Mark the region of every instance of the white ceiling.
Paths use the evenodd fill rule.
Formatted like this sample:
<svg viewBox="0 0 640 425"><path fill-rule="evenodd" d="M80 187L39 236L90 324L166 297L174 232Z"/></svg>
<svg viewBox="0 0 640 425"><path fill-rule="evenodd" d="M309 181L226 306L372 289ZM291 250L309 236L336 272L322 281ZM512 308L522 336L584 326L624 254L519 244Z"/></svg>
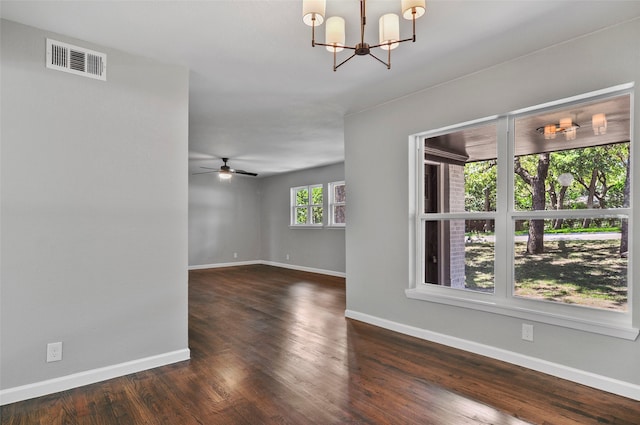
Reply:
<svg viewBox="0 0 640 425"><path fill-rule="evenodd" d="M640 1L514 0L427 0L427 14L417 21L417 43L402 43L392 54L392 69L388 70L373 58L356 57L336 72L332 72L332 55L322 47L311 48L311 30L301 20L301 0L119 1L2 1L0 5L0 14L3 18L169 63L183 64L190 68L190 171L197 172L200 166L219 167L221 157L229 157L231 167L258 172L262 176L342 161L344 157L343 116L581 35L640 16ZM359 6L356 0L327 0L327 15L341 15L347 20L347 44L356 44L359 34ZM400 0L368 0L366 42L377 43L377 22L380 14L399 10ZM410 37L410 22L401 20L401 36ZM323 27L318 30L317 38L323 42Z"/></svg>

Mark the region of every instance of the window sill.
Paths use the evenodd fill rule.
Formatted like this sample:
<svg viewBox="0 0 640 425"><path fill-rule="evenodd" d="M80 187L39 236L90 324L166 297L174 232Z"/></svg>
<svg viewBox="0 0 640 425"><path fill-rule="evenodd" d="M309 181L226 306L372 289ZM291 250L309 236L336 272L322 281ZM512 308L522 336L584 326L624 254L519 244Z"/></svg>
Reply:
<svg viewBox="0 0 640 425"><path fill-rule="evenodd" d="M343 230L347 227L345 226L337 226L309 225L289 225L290 230L291 229L326 229Z"/></svg>
<svg viewBox="0 0 640 425"><path fill-rule="evenodd" d="M322 229L325 227L322 225L289 225L289 228L292 229Z"/></svg>
<svg viewBox="0 0 640 425"><path fill-rule="evenodd" d="M560 314L541 311L514 305L500 305L488 296L484 299L472 299L433 293L429 291L412 288L405 291L407 298L438 303L513 317L573 329L634 341L638 336L640 330L621 320L617 321L605 322L573 317ZM623 313L620 313L620 319L622 319Z"/></svg>

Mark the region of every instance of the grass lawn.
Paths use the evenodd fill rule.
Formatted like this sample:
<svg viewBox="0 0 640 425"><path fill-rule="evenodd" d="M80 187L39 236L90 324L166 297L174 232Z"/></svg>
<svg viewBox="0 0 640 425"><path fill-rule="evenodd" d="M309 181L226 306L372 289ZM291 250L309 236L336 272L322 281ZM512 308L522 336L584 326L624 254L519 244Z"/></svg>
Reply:
<svg viewBox="0 0 640 425"><path fill-rule="evenodd" d="M619 240L545 240L545 253L534 255L526 254L526 244L517 241L515 245L515 294L524 297L624 311L627 304L627 260L618 254ZM494 251L492 243L475 243L466 246L466 285L468 289L490 291L493 287L493 261Z"/></svg>

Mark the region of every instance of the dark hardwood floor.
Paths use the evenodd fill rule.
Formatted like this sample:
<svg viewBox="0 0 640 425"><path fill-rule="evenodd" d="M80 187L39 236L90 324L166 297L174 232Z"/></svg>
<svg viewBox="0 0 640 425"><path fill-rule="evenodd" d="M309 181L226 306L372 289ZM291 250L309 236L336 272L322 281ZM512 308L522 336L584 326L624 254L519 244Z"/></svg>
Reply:
<svg viewBox="0 0 640 425"><path fill-rule="evenodd" d="M345 294L343 279L265 266L244 266L232 268L190 271L189 321L191 360L35 399L1 407L1 424L70 424L206 424L511 424L640 424L640 403L515 366L410 337L344 318Z"/></svg>

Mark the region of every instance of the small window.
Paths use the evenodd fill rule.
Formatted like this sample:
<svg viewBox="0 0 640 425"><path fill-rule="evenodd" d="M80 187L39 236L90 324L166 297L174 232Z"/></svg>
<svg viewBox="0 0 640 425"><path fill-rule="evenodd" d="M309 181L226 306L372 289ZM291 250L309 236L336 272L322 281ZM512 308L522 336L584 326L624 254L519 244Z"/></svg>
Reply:
<svg viewBox="0 0 640 425"><path fill-rule="evenodd" d="M346 224L346 188L344 180L339 182L329 183L329 191L330 197L329 201L330 209L329 226L340 227L344 227Z"/></svg>
<svg viewBox="0 0 640 425"><path fill-rule="evenodd" d="M315 185L303 186L291 188L291 225L296 226L322 226L323 222L323 185Z"/></svg>

